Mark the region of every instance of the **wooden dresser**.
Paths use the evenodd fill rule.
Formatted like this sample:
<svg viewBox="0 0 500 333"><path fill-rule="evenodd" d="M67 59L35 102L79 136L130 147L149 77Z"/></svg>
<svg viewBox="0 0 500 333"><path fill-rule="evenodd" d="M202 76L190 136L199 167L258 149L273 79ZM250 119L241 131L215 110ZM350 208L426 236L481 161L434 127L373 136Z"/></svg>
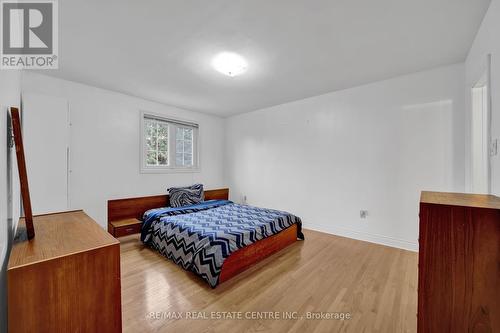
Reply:
<svg viewBox="0 0 500 333"><path fill-rule="evenodd" d="M120 253L119 242L82 211L73 211L44 215L34 216L33 221L37 236L31 240L17 241L12 248L8 265L8 332L121 332L121 297L120 274ZM24 228L24 219L20 219L19 228Z"/></svg>
<svg viewBox="0 0 500 333"><path fill-rule="evenodd" d="M424 333L443 332L500 332L500 198L494 196L448 193L422 192L420 206L418 309L418 332Z"/></svg>

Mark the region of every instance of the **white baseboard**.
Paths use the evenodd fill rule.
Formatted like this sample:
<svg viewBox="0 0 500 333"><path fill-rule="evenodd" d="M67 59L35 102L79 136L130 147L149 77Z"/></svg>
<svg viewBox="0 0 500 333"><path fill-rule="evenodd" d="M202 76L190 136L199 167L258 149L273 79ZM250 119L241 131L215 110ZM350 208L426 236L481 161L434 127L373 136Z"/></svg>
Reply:
<svg viewBox="0 0 500 333"><path fill-rule="evenodd" d="M418 252L418 242L414 242L397 238L363 232L353 230L346 228L334 226L312 226L308 225L303 228L321 232L335 235L354 239L388 246L402 249L415 252Z"/></svg>

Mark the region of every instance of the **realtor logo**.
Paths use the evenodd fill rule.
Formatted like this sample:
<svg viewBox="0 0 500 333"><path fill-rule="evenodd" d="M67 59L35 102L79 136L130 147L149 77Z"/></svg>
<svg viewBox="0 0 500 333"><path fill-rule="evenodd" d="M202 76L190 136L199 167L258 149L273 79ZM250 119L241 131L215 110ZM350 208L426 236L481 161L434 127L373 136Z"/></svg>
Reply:
<svg viewBox="0 0 500 333"><path fill-rule="evenodd" d="M0 0L2 21L1 28L1 69L58 69L58 23L57 25L58 17L57 4L56 0L46 0L42 1L36 0Z"/></svg>

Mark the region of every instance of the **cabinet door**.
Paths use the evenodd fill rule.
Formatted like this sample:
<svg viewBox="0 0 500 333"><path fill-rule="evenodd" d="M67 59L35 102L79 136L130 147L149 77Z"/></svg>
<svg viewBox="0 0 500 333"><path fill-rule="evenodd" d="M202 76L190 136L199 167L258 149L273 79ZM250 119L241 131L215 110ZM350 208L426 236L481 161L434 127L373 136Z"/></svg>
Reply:
<svg viewBox="0 0 500 333"><path fill-rule="evenodd" d="M67 99L31 93L22 95L23 113L22 117L24 142L33 213L38 214L61 211L69 208L68 196L69 186L69 108Z"/></svg>

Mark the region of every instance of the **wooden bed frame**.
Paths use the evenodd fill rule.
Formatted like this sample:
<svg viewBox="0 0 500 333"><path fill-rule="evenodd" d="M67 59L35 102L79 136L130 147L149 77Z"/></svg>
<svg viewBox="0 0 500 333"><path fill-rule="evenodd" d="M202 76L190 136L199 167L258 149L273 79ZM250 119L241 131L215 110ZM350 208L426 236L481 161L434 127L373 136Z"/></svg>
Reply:
<svg viewBox="0 0 500 333"><path fill-rule="evenodd" d="M236 251L225 260L219 279L219 283L226 281L254 265L254 264L294 243L297 239L297 225L295 224L270 237L263 239ZM158 195L152 196L122 199L108 200L108 231L116 237L118 237L140 232L140 228L142 223L140 220L144 212L150 209L169 206L169 195ZM205 200L228 200L229 194L229 188L209 190L204 192L205 196Z"/></svg>

